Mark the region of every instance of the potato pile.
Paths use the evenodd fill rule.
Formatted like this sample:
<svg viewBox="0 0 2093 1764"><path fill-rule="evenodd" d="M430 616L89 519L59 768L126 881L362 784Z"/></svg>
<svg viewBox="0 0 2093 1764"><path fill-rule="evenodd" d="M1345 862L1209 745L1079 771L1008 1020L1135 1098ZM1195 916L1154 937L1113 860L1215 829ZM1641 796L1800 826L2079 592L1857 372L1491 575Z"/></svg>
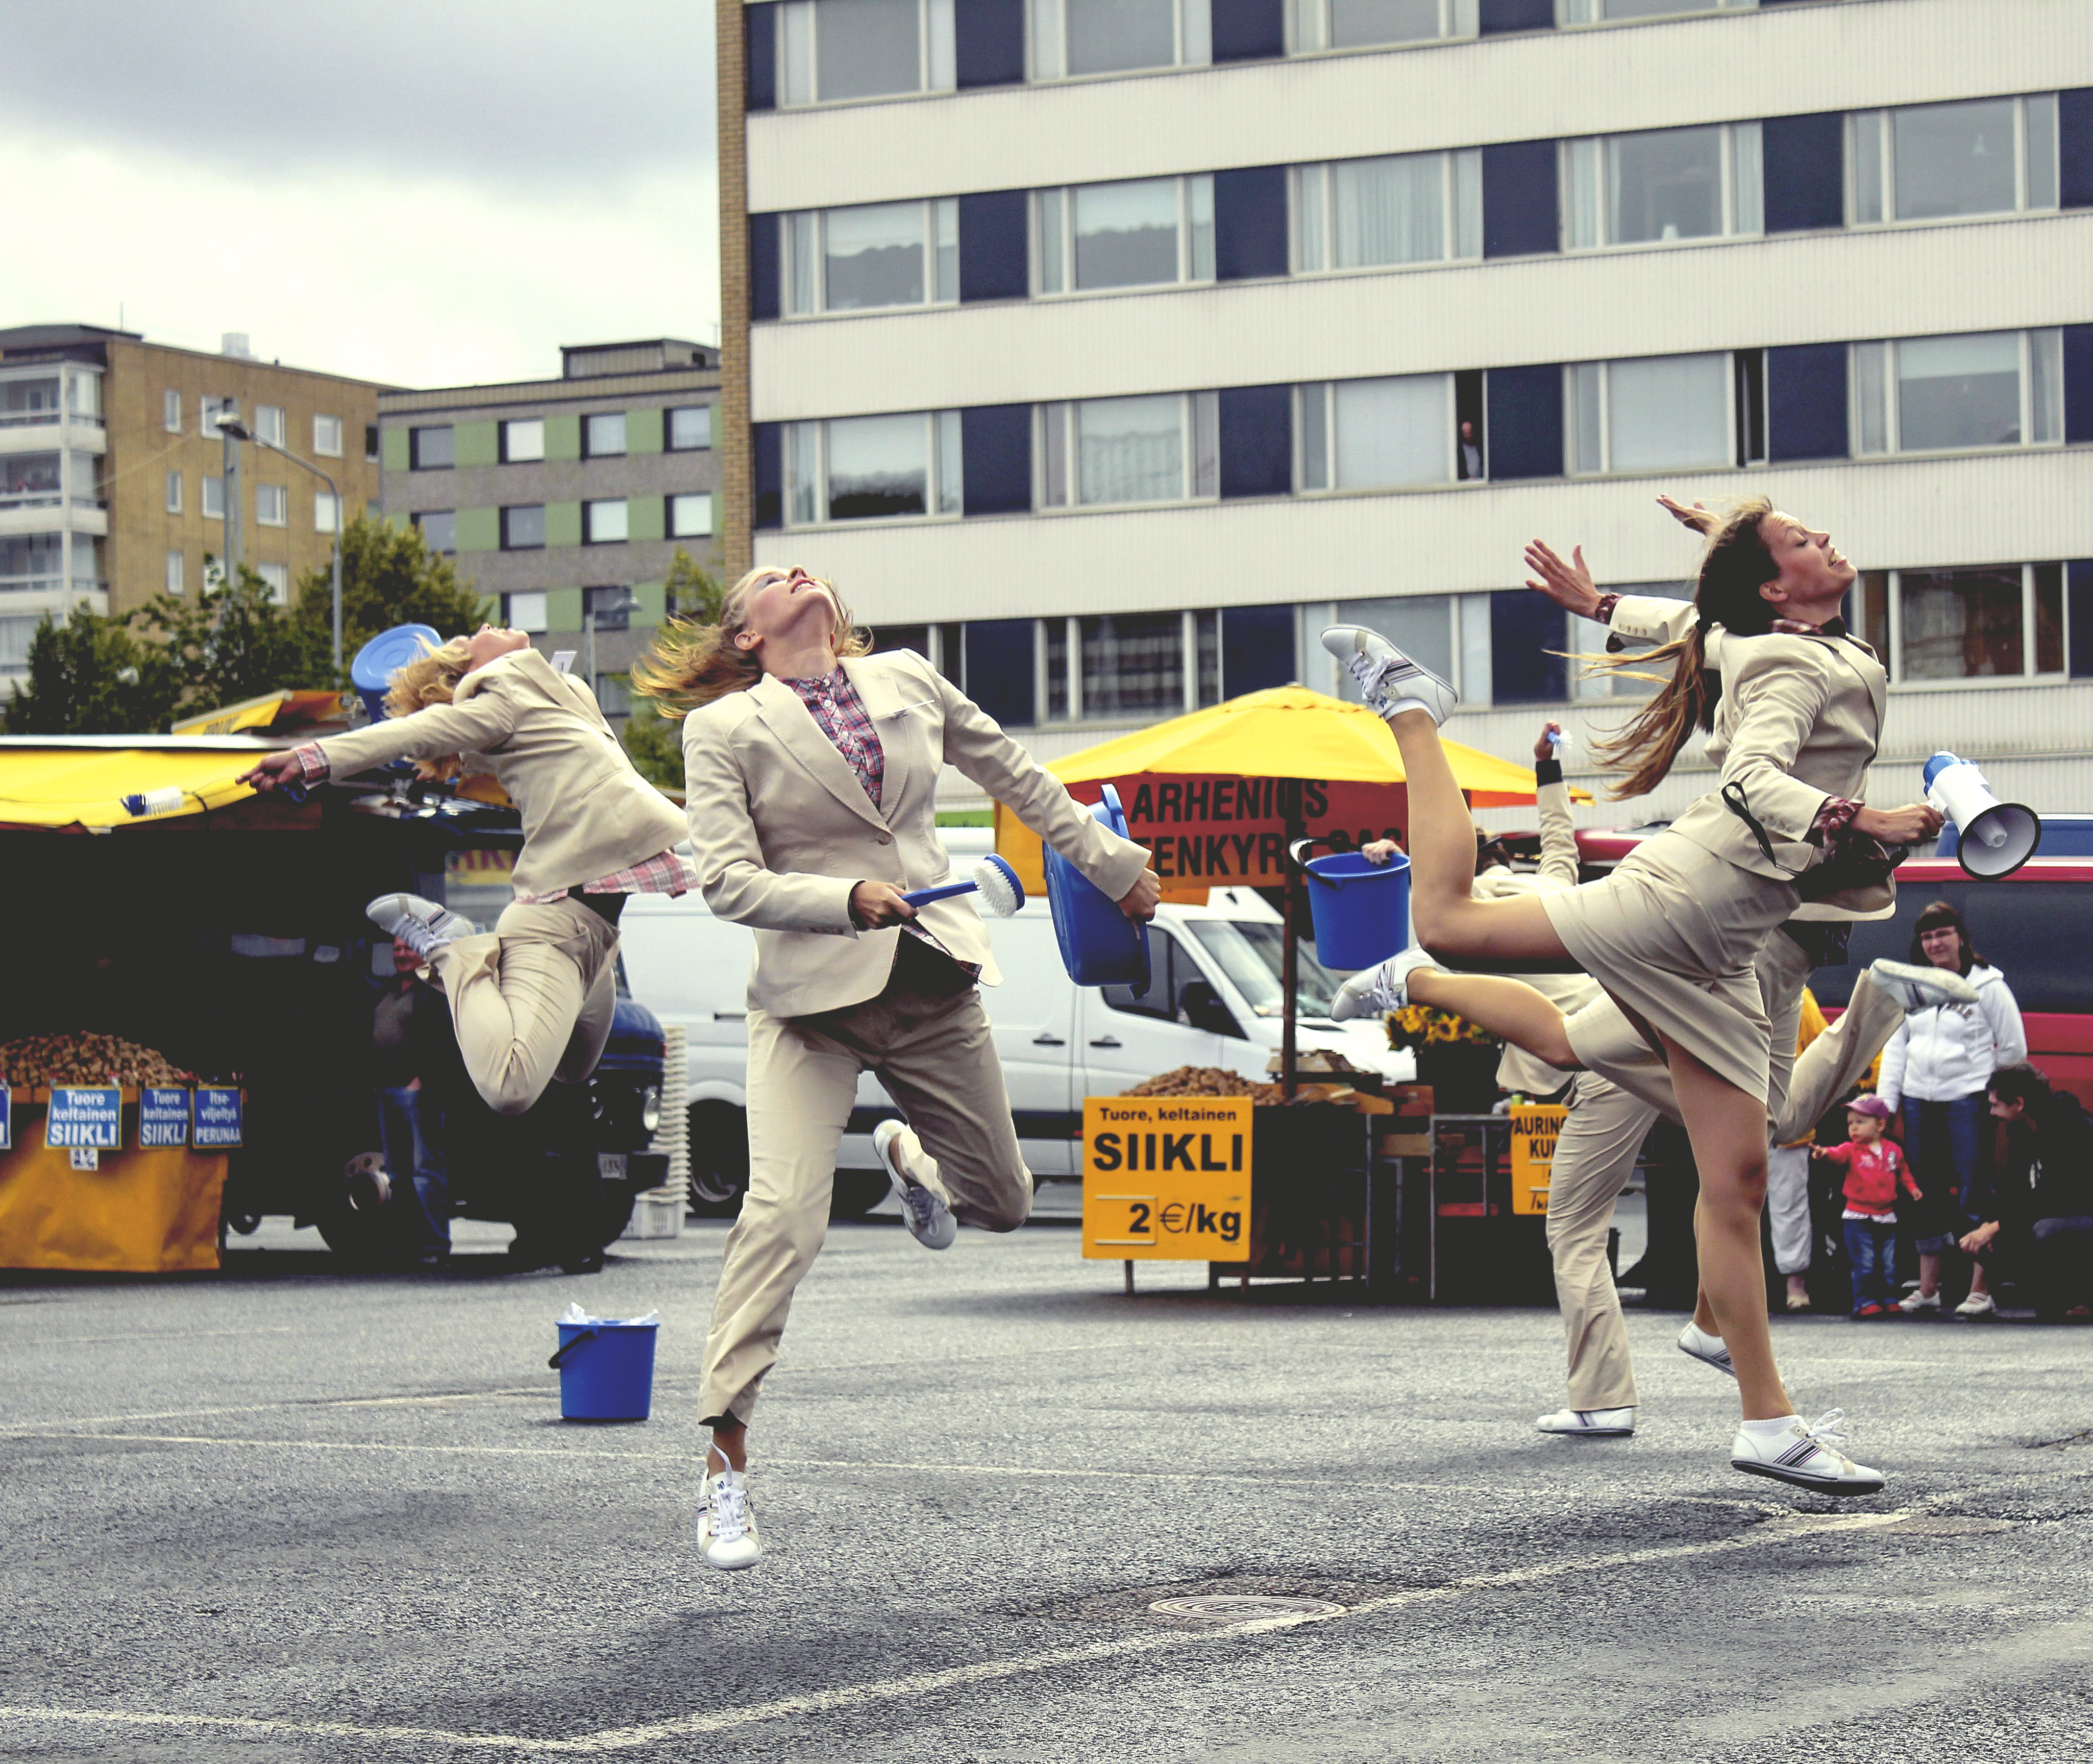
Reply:
<svg viewBox="0 0 2093 1764"><path fill-rule="evenodd" d="M13 1085L35 1087L74 1085L170 1086L194 1084L194 1075L176 1067L159 1052L115 1036L97 1033L71 1032L33 1035L0 1046L0 1076Z"/></svg>
<svg viewBox="0 0 2093 1764"><path fill-rule="evenodd" d="M1280 1085L1256 1083L1235 1073L1219 1068L1183 1066L1154 1077L1121 1094L1139 1097L1249 1097L1256 1106L1272 1106L1283 1102L1284 1092Z"/></svg>

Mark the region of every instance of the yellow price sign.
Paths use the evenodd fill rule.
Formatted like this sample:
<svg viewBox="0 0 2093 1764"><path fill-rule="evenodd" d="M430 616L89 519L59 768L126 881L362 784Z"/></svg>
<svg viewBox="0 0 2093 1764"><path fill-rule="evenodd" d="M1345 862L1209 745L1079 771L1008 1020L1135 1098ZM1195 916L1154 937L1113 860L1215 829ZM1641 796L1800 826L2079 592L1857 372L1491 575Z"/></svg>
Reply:
<svg viewBox="0 0 2093 1764"><path fill-rule="evenodd" d="M1557 1138L1568 1110L1559 1105L1515 1105L1511 1108L1510 1172L1514 1215L1545 1215Z"/></svg>
<svg viewBox="0 0 2093 1764"><path fill-rule="evenodd" d="M1240 1260L1247 1241L1252 1170L1253 1105L1248 1098L1091 1097L1084 1102L1083 1255L1112 1259Z"/></svg>

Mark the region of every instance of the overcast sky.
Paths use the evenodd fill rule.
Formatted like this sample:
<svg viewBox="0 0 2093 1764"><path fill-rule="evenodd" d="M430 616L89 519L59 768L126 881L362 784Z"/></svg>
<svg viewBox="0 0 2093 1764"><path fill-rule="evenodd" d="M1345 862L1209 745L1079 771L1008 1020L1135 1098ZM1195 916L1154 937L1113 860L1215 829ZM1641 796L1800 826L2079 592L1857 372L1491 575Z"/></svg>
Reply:
<svg viewBox="0 0 2093 1764"><path fill-rule="evenodd" d="M0 0L0 60L6 76L0 140L7 241L0 250L0 324L78 321L128 327L159 341L215 351L223 332L245 331L263 358L414 387L557 375L560 345L658 336L716 340L717 311L713 0Z"/></svg>

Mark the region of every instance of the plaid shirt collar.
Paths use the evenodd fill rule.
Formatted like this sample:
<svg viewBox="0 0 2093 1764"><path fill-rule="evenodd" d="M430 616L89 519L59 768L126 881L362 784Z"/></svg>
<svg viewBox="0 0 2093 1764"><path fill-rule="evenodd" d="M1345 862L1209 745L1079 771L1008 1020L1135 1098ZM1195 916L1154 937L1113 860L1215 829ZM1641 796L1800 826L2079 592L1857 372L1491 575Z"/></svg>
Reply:
<svg viewBox="0 0 2093 1764"><path fill-rule="evenodd" d="M881 804L884 765L883 750L874 724L844 668L839 663L827 676L813 678L791 678L784 681L800 698L818 726L851 767L875 808Z"/></svg>

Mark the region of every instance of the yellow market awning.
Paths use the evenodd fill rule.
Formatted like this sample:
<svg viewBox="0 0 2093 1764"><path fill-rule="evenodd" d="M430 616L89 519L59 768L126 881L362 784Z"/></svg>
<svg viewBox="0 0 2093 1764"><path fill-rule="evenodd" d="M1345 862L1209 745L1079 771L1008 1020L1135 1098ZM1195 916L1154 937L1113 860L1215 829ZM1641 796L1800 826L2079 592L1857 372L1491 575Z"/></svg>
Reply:
<svg viewBox="0 0 2093 1764"><path fill-rule="evenodd" d="M104 830L194 815L247 800L256 793L235 781L266 749L250 741L222 742L206 738L158 738L152 745L132 746L120 737L38 743L0 742L0 826ZM126 796L161 812L136 815L125 807Z"/></svg>

